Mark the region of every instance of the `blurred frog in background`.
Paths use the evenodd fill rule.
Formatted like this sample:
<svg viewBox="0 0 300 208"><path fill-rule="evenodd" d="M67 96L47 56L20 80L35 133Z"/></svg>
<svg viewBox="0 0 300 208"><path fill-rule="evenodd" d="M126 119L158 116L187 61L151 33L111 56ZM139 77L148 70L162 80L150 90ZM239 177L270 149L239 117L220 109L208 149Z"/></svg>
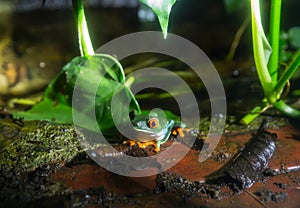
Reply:
<svg viewBox="0 0 300 208"><path fill-rule="evenodd" d="M54 77L58 73L68 57L64 56L64 51L59 47L64 47L64 45L59 45L58 41L55 43L51 42L47 36L47 31L53 30L53 27L46 24L38 27L33 24L27 24L27 22L31 22L26 18L26 13L19 13L15 12L12 5L6 5L9 3L0 2L0 105L6 105L8 100L13 99L15 100L21 97L31 95L37 92L42 92L47 85Z"/></svg>

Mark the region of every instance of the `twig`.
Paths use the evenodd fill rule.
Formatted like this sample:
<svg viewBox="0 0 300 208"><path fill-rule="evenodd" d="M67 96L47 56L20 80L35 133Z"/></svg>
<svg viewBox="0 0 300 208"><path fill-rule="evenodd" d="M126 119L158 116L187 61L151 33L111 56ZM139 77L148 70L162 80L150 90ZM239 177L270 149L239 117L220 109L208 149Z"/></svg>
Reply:
<svg viewBox="0 0 300 208"><path fill-rule="evenodd" d="M252 193L247 190L244 191L248 194L263 206L263 207L268 208L268 205L266 204L262 201L256 196Z"/></svg>
<svg viewBox="0 0 300 208"><path fill-rule="evenodd" d="M244 33L246 29L249 24L250 20L249 16L247 17L246 17L241 25L237 31L235 35L232 43L228 54L226 58L227 61L231 61L233 58L235 54L236 50L238 46L242 36Z"/></svg>

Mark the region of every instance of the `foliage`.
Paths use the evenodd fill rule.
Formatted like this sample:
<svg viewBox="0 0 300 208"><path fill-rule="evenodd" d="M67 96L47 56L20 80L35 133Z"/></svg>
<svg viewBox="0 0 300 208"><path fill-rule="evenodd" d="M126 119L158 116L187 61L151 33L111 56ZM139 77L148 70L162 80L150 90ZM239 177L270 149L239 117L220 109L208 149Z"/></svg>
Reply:
<svg viewBox="0 0 300 208"><path fill-rule="evenodd" d="M291 61L283 73L279 77L279 64L280 56L282 53L284 44L280 43L280 28L281 6L281 0L271 0L270 24L269 39L267 39L261 22L260 7L259 0L251 0L252 37L255 64L257 69L258 76L264 92L265 98L262 106L255 107L251 113L247 115L242 119L242 123L248 124L265 109L272 106L286 115L295 118L300 118L300 111L289 106L283 101L282 94L286 85L294 73L298 68L300 64L300 50L294 53ZM295 28L290 30L288 37L292 45L297 47L299 30Z"/></svg>
<svg viewBox="0 0 300 208"><path fill-rule="evenodd" d="M140 112L139 106L135 98L130 90L125 84L125 78L121 66L117 64L117 61L110 56L104 55L93 55L95 56L83 57L76 57L64 67L60 74L49 84L44 93L43 100L28 111L16 113L16 115L24 117L28 120L46 120L58 123L73 123L72 110L76 112L84 122L80 122L86 126L81 126L94 131L97 131L97 127L91 119L91 115L95 112L97 116L97 121L99 126L104 134L108 134L113 131L115 126L112 117L111 112L109 107L112 97L115 92L120 94L124 93L128 96L123 99L133 100L130 110ZM80 89L76 91L81 92L81 99L77 102L81 102L75 106L80 106L80 109L72 108L73 102L73 96L74 86ZM114 106L118 112L123 112L124 105L118 102L118 106ZM94 87L92 86L98 86L96 94L91 91ZM81 78L79 83L78 81L79 74Z"/></svg>
<svg viewBox="0 0 300 208"><path fill-rule="evenodd" d="M128 117L129 115L124 115L124 112L133 111L141 113L139 105L131 91L125 83L125 77L123 69L121 65L116 59L109 55L105 54L95 54L90 38L84 12L83 4L81 0L72 0L75 20L77 24L79 49L80 47L81 57L76 57L64 66L62 70L47 87L43 96L43 100L28 111L24 112L16 112L15 116L23 117L27 120L45 120L57 123L73 123L73 117L74 113L80 116L82 127L93 131L97 131L99 127L104 135L110 135L116 132L115 122L113 120L110 106L113 95L122 96L124 102L130 103L129 109L121 103L115 103L114 109L121 114ZM140 0L144 3L151 7L157 15L165 37L166 37L170 11L172 6L176 0L166 1L160 1L160 5L157 1ZM76 85L78 91L81 96L79 101L73 100L73 93ZM95 113L97 121L97 126L92 118ZM169 112L165 113L170 117L177 117ZM94 86L98 86L95 94L93 90ZM80 107L76 109L73 102L77 102L75 106Z"/></svg>
<svg viewBox="0 0 300 208"><path fill-rule="evenodd" d="M82 118L86 120L87 127L90 126L89 114L93 106L91 106L83 110L79 109L72 109L72 94L76 80L80 73L87 73L87 80L80 85L87 101L93 103L90 90L92 85L98 84L95 78L103 78L103 82L100 84L96 94L96 103L101 103L96 110L102 117L98 119L99 126L106 130L114 127L110 113L104 110L108 105L111 99L113 91L117 89L126 94L128 99L133 99L131 109L140 112L139 106L130 90L125 84L125 77L122 67L119 62L109 55L95 55L89 35L83 7L81 0L72 0L75 19L77 24L79 45L82 57L78 57L74 59L64 67L62 71L49 85L45 92L43 101L35 106L29 112L21 112L16 115L23 116L27 119L44 119L54 121L60 123L72 123L72 110L82 115ZM263 89L265 97L261 106L257 106L247 115L242 119L242 123L248 124L266 109L272 106L288 116L296 118L300 118L300 111L291 107L284 102L282 95L286 85L300 65L300 27L292 27L286 32L280 32L281 4L281 0L271 0L270 21L269 35L267 36L263 28L261 19L260 4L260 0L250 0L251 4L252 34L252 38L254 57L257 73ZM176 0L140 0L140 2L149 6L157 16L162 29L164 38L166 38L170 12ZM230 13L244 7L244 2L237 0L224 0L225 6ZM287 66L282 74L279 70L282 61L286 62ZM106 64L111 61L115 63L113 69ZM119 105L119 111L125 110ZM293 50L287 50L293 47Z"/></svg>
<svg viewBox="0 0 300 208"><path fill-rule="evenodd" d="M139 1L149 6L157 16L163 33L165 39L167 36L167 31L169 20L170 13L173 5L175 4L176 0L141 0Z"/></svg>

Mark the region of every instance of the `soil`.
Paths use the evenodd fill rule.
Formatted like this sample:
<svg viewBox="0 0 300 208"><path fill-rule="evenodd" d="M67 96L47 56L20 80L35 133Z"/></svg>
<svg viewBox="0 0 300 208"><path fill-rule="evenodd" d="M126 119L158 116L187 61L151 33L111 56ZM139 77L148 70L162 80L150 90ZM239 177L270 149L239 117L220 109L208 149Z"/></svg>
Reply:
<svg viewBox="0 0 300 208"><path fill-rule="evenodd" d="M297 199L299 195L300 173L300 156L298 152L300 145L299 138L300 132L286 120L286 124L278 129L268 128L269 131L277 134L276 149L273 156L270 160L268 166L262 173L262 177L254 182L254 185L248 188L238 189L232 188L232 184L220 183L205 183L207 177L220 169L239 153L255 132L245 128L239 132L230 131L224 134L216 149L207 160L201 163L198 161L199 153L199 144L202 148L200 139L191 151L178 163L170 169L157 175L139 178L121 176L110 172L99 166L82 151L78 142L74 137L74 130L71 126L54 124L46 122L26 123L23 128L6 119L0 123L2 128L9 126L20 136L1 149L0 182L1 186L0 197L2 205L16 207L26 204L31 206L56 207L149 207L157 206L176 207L194 206L221 207L267 206L274 207L299 207L300 203ZM151 147L142 150L136 146L130 147L124 144L116 144L115 148L124 153L139 156L155 155ZM105 155L104 160L111 161L111 157L117 157L121 155L110 155L104 147L94 147L99 154ZM180 142L173 139L162 145L161 151L166 150L169 145L180 145ZM65 138L61 144L56 140L49 140L50 135L54 138L59 136ZM126 171L136 171L130 168ZM119 165L115 162L110 165Z"/></svg>

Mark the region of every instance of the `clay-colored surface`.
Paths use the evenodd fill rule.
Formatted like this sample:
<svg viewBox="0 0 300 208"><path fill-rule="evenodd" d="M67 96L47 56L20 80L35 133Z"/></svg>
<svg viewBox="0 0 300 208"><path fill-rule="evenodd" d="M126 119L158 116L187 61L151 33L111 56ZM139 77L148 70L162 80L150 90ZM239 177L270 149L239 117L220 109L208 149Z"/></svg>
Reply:
<svg viewBox="0 0 300 208"><path fill-rule="evenodd" d="M139 201L137 207L162 207L187 206L230 207L262 207L266 206L271 207L300 207L300 171L268 177L263 181L257 182L251 187L238 194L233 192L227 188L222 188L228 195L219 199L202 199L198 197L192 197L187 199L176 193L167 193L155 194L154 191L156 184L155 180L156 176L142 178L126 177L117 175L106 171L91 161L90 162L69 167L63 167L51 176L53 180L61 182L74 191L95 187L104 187L106 191L112 192L117 196L129 196L134 202ZM202 180L208 175L217 170L237 152L251 137L254 132L250 132L241 134L237 133L224 134L217 148L209 159L202 163L198 163L198 158L199 152L192 150L177 164L168 171L179 175L190 180ZM300 147L300 132L291 126L286 126L276 130L268 130L275 133L279 136L276 142L277 147L273 156L269 162L269 168L274 169L286 168L294 166L300 166L300 155L299 151ZM123 207L132 207L127 204L119 201L114 204Z"/></svg>

